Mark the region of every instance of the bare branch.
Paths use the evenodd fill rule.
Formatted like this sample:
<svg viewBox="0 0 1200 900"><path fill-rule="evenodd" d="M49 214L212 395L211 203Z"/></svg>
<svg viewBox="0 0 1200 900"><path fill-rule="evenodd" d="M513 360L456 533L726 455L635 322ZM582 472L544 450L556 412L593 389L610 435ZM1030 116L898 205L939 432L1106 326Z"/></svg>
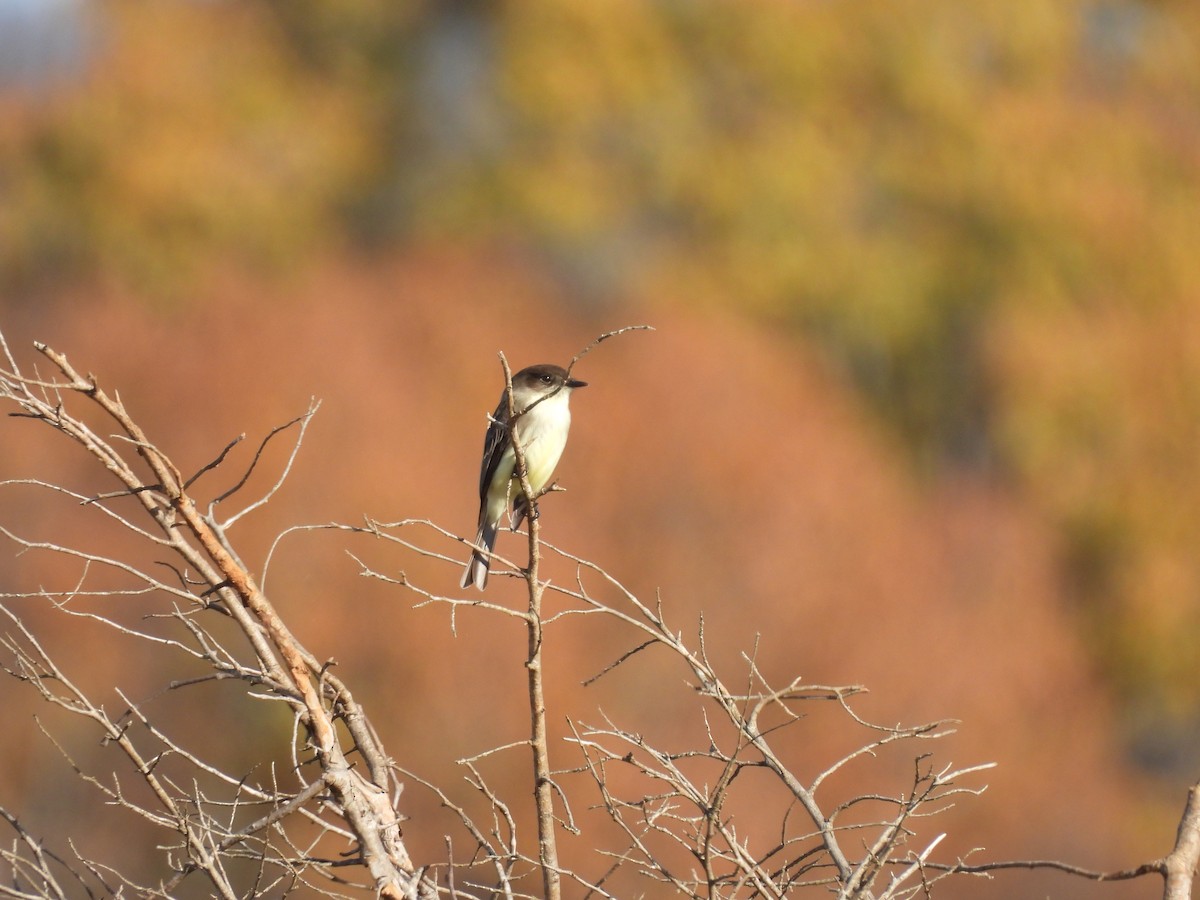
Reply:
<svg viewBox="0 0 1200 900"><path fill-rule="evenodd" d="M603 333L576 354L566 368L569 375L573 369L575 364L581 360L584 356L608 339L633 331L654 331L653 326L643 324L624 327Z"/></svg>
<svg viewBox="0 0 1200 900"><path fill-rule="evenodd" d="M232 487L214 499L209 506L209 518L211 519L214 507L239 491L247 482L256 468L266 447L275 436L292 427L298 425L298 432L290 454L275 483L264 495L237 513L231 516L222 523L219 530L226 531L240 519L250 512L263 506L276 494L288 476L301 446L309 424L320 407L320 401L313 399L305 413L286 423L272 429L262 441L250 465L240 480ZM218 464L229 448L217 459Z"/></svg>
<svg viewBox="0 0 1200 900"><path fill-rule="evenodd" d="M15 659L10 672L35 687L46 701L94 722L110 742L122 751L158 802L156 810L134 801L118 780L106 785L88 778L119 806L184 836L178 855L167 845L179 881L191 871L204 872L214 893L238 897L224 861L231 856L258 860L258 886L279 882L269 869L303 881L305 872L324 868L316 857L291 861L274 849L262 831L276 831L293 813L307 816L325 832L352 835L375 890L383 897L422 897L432 892L411 862L399 835L399 820L391 800L395 783L391 762L346 685L298 643L228 543L226 528L273 497L287 477L318 404L314 402L305 414L269 433L242 479L208 507L244 487L272 437L298 423L297 439L273 487L222 525L200 515L188 489L200 474L219 468L233 444L186 482L162 448L147 438L117 395L106 393L94 376L80 376L63 355L41 344L35 347L66 378L63 382L24 378L5 347L13 371L0 376L0 397L15 404L21 415L44 422L83 447L117 479L123 490L85 500L127 531L176 557L182 565L170 565L181 586L164 583L135 564L46 541L29 540L1 527L0 534L21 547L81 560L85 569L81 581L66 591L43 590L23 594L61 597L60 610L80 617L64 603L101 593L84 588L90 567L101 566L133 577L144 597L174 597L190 605L190 613L218 608L237 624L255 663L239 662L206 628L173 606L165 616L183 626L192 643L159 637L90 612L80 618L112 627L123 635L187 654L212 666L212 680L240 680L264 698L288 704L320 774L291 794L260 790L243 778L233 777L172 741L130 700L125 721L114 720L69 681L58 664L8 608L4 609L18 632L4 643ZM102 438L71 411L72 396L99 409L120 431L112 441ZM99 503L125 496L142 506L156 527L150 532ZM188 789L169 772L188 765L197 777L227 786L228 797L213 796L195 780ZM353 767L333 723L341 720L365 766ZM261 801L274 808L235 828L233 821ZM337 828L320 810L335 813L349 828ZM202 683L203 679L173 681L172 687ZM143 738L157 750L145 752L137 742Z"/></svg>

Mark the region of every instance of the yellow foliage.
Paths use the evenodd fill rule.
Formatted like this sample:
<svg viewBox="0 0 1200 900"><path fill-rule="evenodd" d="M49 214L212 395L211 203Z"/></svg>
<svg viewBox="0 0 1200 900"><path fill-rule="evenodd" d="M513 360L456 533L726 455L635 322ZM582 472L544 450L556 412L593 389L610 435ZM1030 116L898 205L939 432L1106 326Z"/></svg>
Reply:
<svg viewBox="0 0 1200 900"><path fill-rule="evenodd" d="M1096 604L1095 630L1119 679L1200 702L1200 661L1188 648L1200 641L1200 477L1197 472L1200 371L1200 6L1185 2L1134 3L1039 0L664 3L545 0L490 5L301 0L281 5L106 3L97 61L86 83L47 106L0 118L4 200L0 205L0 263L10 277L75 265L143 284L187 284L187 274L228 259L280 266L320 243L351 240L363 232L471 240L495 236L608 273L603 296L651 304L719 306L814 337L842 364L931 471L948 458L974 461L980 444L1067 535L1084 604ZM482 126L438 133L457 113ZM1182 670L1152 660L1164 642Z"/></svg>
<svg viewBox="0 0 1200 900"><path fill-rule="evenodd" d="M335 205L367 150L352 123L359 114L343 95L310 81L298 89L297 74L268 17L254 7L233 8L181 3L143 5L113 2L96 35L98 50L86 82L57 102L43 121L28 128L5 153L18 168L19 199L0 213L0 228L19 233L33 220L52 232L40 237L61 251L39 260L39 248L26 241L26 257L6 260L7 267L77 264L94 267L152 290L178 288L217 255L243 262L284 262L319 237L329 207Z"/></svg>

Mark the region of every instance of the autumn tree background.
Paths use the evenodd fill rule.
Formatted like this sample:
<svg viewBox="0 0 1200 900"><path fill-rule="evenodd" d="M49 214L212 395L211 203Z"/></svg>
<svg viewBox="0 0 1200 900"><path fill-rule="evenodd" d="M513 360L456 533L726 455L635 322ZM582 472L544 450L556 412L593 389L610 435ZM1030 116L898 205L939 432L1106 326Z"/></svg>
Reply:
<svg viewBox="0 0 1200 900"><path fill-rule="evenodd" d="M1197 763L1200 486L1195 467L1200 406L1200 11L1184 1L994 2L666 4L290 2L253 5L100 2L10 3L0 4L0 309L9 341L46 340L102 371L181 462L202 466L228 437L271 427L324 400L288 487L254 516L241 550L262 560L278 534L295 523L420 516L469 532L480 438L500 387L495 351L519 364L566 359L599 330L653 320L656 334L591 356L560 478L570 492L547 500L549 537L609 567L646 597L658 587L679 621L700 616L730 655L762 636L760 665L830 683L867 683L875 718L963 720L950 752L956 761L996 760L987 795L949 813L949 840L1005 857L1059 857L1103 869L1163 853ZM282 540L271 560L272 589L305 600L288 621L358 678L360 699L389 727L388 750L435 781L457 778L452 761L522 734L521 636L465 616L452 637L445 618L360 577L341 540L306 532ZM0 799L50 831L65 821L98 843L122 837L80 817L82 794L31 728L29 741L5 739ZM1156 885L1083 885L1049 872L957 885L956 896L1152 896ZM11 422L0 431L8 479L51 461L90 487L83 459ZM81 645L76 654L118 684L152 663L116 648ZM620 689L668 723L678 708L643 670ZM6 500L6 516L31 532L59 526L56 509ZM590 639L557 649L561 659L602 662L609 650ZM4 582L40 578L31 558L4 559ZM428 582L456 578L446 569L396 561ZM2 686L11 718L31 715L21 692ZM437 805L414 791L405 813L418 822ZM267 739L272 723L240 721L247 742ZM564 679L553 689L587 703L586 690Z"/></svg>

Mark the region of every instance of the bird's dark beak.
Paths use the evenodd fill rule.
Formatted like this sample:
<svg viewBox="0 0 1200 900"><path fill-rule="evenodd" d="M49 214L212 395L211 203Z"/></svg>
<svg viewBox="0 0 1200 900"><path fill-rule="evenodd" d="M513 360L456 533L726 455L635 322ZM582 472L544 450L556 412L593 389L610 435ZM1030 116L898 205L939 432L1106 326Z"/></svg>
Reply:
<svg viewBox="0 0 1200 900"><path fill-rule="evenodd" d="M584 387L589 384L586 382L574 379L567 379L566 384L569 388L574 389Z"/></svg>

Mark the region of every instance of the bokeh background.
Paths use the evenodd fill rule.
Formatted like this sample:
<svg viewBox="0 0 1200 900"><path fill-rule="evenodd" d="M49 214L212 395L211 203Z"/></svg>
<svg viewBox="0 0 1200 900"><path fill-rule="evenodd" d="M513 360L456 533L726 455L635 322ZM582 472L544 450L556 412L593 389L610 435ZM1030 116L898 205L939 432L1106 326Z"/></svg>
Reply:
<svg viewBox="0 0 1200 900"><path fill-rule="evenodd" d="M886 722L957 717L960 733L936 752L961 765L995 760L988 791L937 820L956 852L985 846L984 858L1055 857L1098 868L1123 867L1166 852L1200 754L1200 8L1186 0L932 0L844 2L425 2L302 0L257 3L0 0L0 327L27 364L30 340L46 340L116 389L168 453L198 469L240 431L258 435L323 400L288 487L234 533L245 559L259 566L277 533L296 523L427 517L463 534L473 530L479 443L501 383L498 350L516 365L566 360L601 331L642 321L658 329L608 342L580 364L573 437L559 474L569 493L547 500L546 537L662 603L684 629L704 614L709 642L733 667L760 634L759 661L773 677L871 686L868 711ZM452 760L523 736L523 636L512 623L463 616L454 637L443 610L411 608L411 597L358 577L347 536L305 532L276 549L267 589L316 655L336 657L400 763L446 784L461 777ZM558 708L586 718L601 705L687 732L686 708L667 669L633 669L599 696L577 686L628 643L618 634L571 627L555 651ZM16 682L0 685L10 717L0 802L62 835L96 831L77 785L27 722L34 707ZM0 434L9 471L103 490L81 456L15 419ZM1048 872L950 887L952 897L1155 897L1160 884L1091 885ZM5 500L6 526L31 534L96 535L79 510L23 495ZM159 673L136 649L63 637L76 663L131 684ZM352 548L382 571L406 570L436 591L453 591L460 572L361 541ZM421 824L437 805L412 791L406 835L416 858L442 856L441 831ZM40 578L79 578L31 555L0 562L7 590ZM219 704L181 713L202 734L221 728ZM269 747L279 730L250 716L235 726ZM523 759L496 775L526 792ZM519 585L497 579L488 593L517 604ZM802 747L820 757L816 726Z"/></svg>

